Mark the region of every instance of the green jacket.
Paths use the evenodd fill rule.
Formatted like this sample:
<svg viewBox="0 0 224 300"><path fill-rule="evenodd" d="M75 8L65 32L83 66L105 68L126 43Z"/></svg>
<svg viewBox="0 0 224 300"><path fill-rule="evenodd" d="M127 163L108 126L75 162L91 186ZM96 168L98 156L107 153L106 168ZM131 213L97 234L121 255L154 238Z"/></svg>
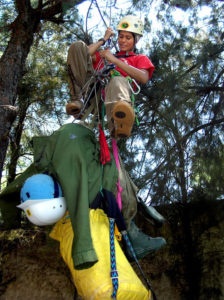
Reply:
<svg viewBox="0 0 224 300"><path fill-rule="evenodd" d="M89 206L94 199L102 187L111 191L116 195L116 184L118 179L118 175L115 163L113 159L103 168L100 162L100 147L98 142L96 141L94 133L89 129L81 125L72 123L63 126L50 137L34 137L34 162L37 169L41 172L47 171L50 174L54 175L61 185L68 209L72 224L74 235L72 253L75 268L87 268L94 264L97 260L97 256L93 247L90 230L89 217Z"/></svg>
<svg viewBox="0 0 224 300"><path fill-rule="evenodd" d="M117 192L118 173L112 152L110 162L103 167L100 161L100 144L96 139L93 131L79 124L71 123L63 126L50 136L33 137L34 157L34 163L21 175L3 191L1 197L9 197L15 194L19 196L18 192L21 188L26 178L36 173L42 173L46 172L56 178L62 187L63 195L65 197L74 233L72 253L75 269L81 269L91 267L97 260L97 256L93 247L90 229L89 218L89 206L95 198L101 188L109 190L116 196ZM120 181L123 188L122 197L122 203L123 207L122 211L127 227L128 227L137 210L136 195L136 188L126 172L123 168L123 164L121 162Z"/></svg>
<svg viewBox="0 0 224 300"><path fill-rule="evenodd" d="M72 253L75 268L79 269L89 267L97 261L97 256L93 247L90 230L89 217L89 206L96 196L102 187L113 192L116 196L116 186L118 178L118 174L114 158L102 168L100 160L100 144L96 141L94 133L90 129L78 124L71 123L63 126L50 136L33 137L34 155L34 164L30 167L17 179L2 193L6 195L21 188L26 178L35 173L42 173L46 172L56 178L62 187L63 195L65 197L74 233Z"/></svg>

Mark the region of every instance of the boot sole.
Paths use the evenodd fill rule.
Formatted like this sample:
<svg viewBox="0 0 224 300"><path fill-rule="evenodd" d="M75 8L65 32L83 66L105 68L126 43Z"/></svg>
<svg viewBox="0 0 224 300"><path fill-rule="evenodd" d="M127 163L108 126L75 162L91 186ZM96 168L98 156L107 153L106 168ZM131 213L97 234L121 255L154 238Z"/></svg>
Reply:
<svg viewBox="0 0 224 300"><path fill-rule="evenodd" d="M77 105L76 103L71 102L67 104L66 107L66 113L69 115L71 115L75 117L81 112L81 107L82 109L81 105Z"/></svg>
<svg viewBox="0 0 224 300"><path fill-rule="evenodd" d="M114 124L114 131L113 133L115 138L126 138L130 136L134 121L135 115L131 105L124 101L118 101L120 102L116 103L113 109L112 115Z"/></svg>

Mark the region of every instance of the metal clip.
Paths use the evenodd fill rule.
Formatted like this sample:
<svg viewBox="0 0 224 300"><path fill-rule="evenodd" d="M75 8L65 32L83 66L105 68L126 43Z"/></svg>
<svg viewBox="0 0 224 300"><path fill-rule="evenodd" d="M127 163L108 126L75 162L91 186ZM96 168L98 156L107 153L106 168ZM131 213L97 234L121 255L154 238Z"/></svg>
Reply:
<svg viewBox="0 0 224 300"><path fill-rule="evenodd" d="M131 90L134 95L140 94L139 93L141 89L140 87L134 79L132 79L131 83L129 80L128 82ZM137 89L137 91L134 91L132 85L133 81Z"/></svg>

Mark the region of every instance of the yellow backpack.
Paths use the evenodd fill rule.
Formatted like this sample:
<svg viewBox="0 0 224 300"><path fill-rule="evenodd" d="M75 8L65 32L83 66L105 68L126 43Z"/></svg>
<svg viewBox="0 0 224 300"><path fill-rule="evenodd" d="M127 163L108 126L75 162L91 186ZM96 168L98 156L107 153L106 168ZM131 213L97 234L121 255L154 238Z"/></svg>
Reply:
<svg viewBox="0 0 224 300"><path fill-rule="evenodd" d="M66 216L56 223L50 235L54 239L60 242L60 252L71 273L78 293L82 298L84 300L96 300L100 299L105 300L111 300L111 296L113 292L112 280L110 276L110 250L109 227L109 221L107 216L102 209L90 209L89 213L91 233L94 248L98 257L98 262L90 268L81 270L77 270L74 268L72 256L71 257L72 250L73 232L70 219L66 217ZM117 240L115 238L115 250L119 284L116 299L119 300L142 300L151 299L151 291L148 291L142 283L132 268L122 250Z"/></svg>

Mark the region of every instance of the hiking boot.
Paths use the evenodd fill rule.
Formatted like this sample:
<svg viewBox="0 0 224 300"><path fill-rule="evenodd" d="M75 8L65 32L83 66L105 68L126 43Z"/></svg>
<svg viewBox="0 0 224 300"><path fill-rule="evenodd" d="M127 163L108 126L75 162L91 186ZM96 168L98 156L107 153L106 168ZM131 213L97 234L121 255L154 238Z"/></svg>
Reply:
<svg viewBox="0 0 224 300"><path fill-rule="evenodd" d="M165 221L165 219L154 207L150 206L149 206L145 203L143 201L139 196L138 199L139 201L137 202L138 208L138 212L142 214L148 221L154 225L158 226L158 227L162 225Z"/></svg>
<svg viewBox="0 0 224 300"><path fill-rule="evenodd" d="M115 104L113 108L112 115L114 126L114 130L113 134L115 138L126 138L130 136L131 135L131 131L134 123L135 115L132 107L128 102L122 101L120 101Z"/></svg>
<svg viewBox="0 0 224 300"><path fill-rule="evenodd" d="M66 113L69 115L73 115L71 116L77 117L80 113L83 106L83 102L80 100L74 100L76 101L72 101L68 103L67 102L66 109Z"/></svg>
<svg viewBox="0 0 224 300"><path fill-rule="evenodd" d="M131 243L137 258L140 259L146 256L147 254L152 253L158 250L164 246L165 244L166 246L166 241L164 238L160 237L152 238L145 234L136 226L134 222L131 222L130 228L127 232ZM129 248L127 246L125 250L127 258L130 262L135 260Z"/></svg>

